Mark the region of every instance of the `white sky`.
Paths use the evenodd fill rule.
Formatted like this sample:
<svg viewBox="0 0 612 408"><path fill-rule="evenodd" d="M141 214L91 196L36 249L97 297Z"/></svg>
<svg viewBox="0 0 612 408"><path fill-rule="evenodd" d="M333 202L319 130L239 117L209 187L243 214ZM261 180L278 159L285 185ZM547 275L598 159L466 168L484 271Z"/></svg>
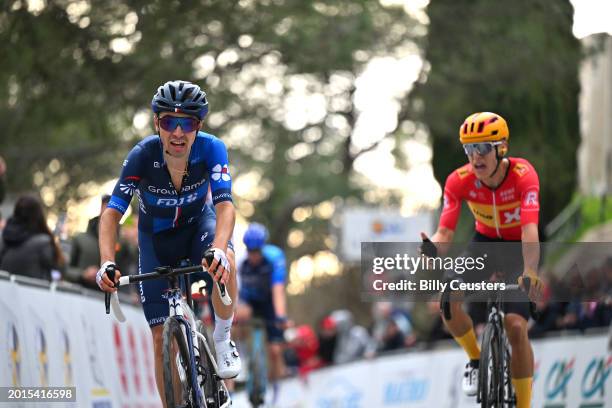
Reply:
<svg viewBox="0 0 612 408"><path fill-rule="evenodd" d="M570 0L574 7L574 22L573 33L578 38L582 38L589 35L597 33L607 33L612 35L612 0Z"/></svg>

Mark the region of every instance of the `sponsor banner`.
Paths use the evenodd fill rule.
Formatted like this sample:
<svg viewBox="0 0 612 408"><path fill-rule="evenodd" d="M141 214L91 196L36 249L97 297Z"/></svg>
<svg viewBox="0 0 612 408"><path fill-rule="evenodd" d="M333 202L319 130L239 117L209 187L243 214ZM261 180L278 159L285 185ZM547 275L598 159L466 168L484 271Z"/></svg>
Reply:
<svg viewBox="0 0 612 408"><path fill-rule="evenodd" d="M361 242L391 242L404 241L410 237L419 237L420 231L431 231L433 224L433 214L429 212L407 217L402 216L399 210L383 210L376 208L350 208L342 211L342 216L340 236L340 251L344 260L352 262L359 262L361 255Z"/></svg>
<svg viewBox="0 0 612 408"><path fill-rule="evenodd" d="M462 393L461 380L467 359L463 351L457 346L451 349L413 352L388 356L315 371L304 379L294 379L281 382L275 407L287 408L306 407L320 408L329 407L353 408L380 407L412 407L471 408L477 405L475 397L467 397ZM537 340L532 342L536 361L536 369L534 379L532 406L542 408L612 408L612 355L607 348L608 339L606 335L595 335ZM247 396L242 392L235 395L234 405L238 407L247 406Z"/></svg>
<svg viewBox="0 0 612 408"><path fill-rule="evenodd" d="M307 391L305 401L308 401L308 406L320 408L338 408L369 407L378 406L375 401L375 394L372 390L379 387L379 374L377 370L377 366L370 361L362 361L322 371L312 375L308 378Z"/></svg>
<svg viewBox="0 0 612 408"><path fill-rule="evenodd" d="M429 355L423 354L418 355L414 354L411 359L388 357L373 361L377 375L374 390L374 406L411 406L424 408L434 406L439 406L440 401L438 393L442 386L441 382L432 383L432 378L436 377L435 373L438 368Z"/></svg>
<svg viewBox="0 0 612 408"><path fill-rule="evenodd" d="M0 281L0 385L5 387L16 386L50 386L63 387L72 386L76 388L76 403L53 403L58 407L124 407L153 408L161 405L154 379L153 351L151 334L141 309L127 304L121 305L128 321L120 324L104 312L103 296L86 296L27 286L7 281ZM34 403L23 403L22 407L35 406Z"/></svg>
<svg viewBox="0 0 612 408"><path fill-rule="evenodd" d="M612 378L610 374L612 370L612 354L607 348L607 339L604 335L600 337L579 337L563 339L548 343L535 343L534 348L536 363L536 369L534 387L534 405L546 408L563 408L567 407L590 408L612 407Z"/></svg>

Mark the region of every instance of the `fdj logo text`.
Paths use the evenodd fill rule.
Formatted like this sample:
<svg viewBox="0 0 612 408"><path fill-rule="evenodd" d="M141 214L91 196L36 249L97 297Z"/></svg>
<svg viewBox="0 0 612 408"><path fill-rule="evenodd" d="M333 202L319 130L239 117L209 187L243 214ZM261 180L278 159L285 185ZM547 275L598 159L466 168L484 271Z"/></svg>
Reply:
<svg viewBox="0 0 612 408"><path fill-rule="evenodd" d="M190 203L194 202L197 198L197 194L193 193L188 195L184 197L176 198L159 198L156 204L159 206L171 207L180 206L184 204Z"/></svg>
<svg viewBox="0 0 612 408"><path fill-rule="evenodd" d="M549 399L555 399L560 393L563 399L567 397L567 387L569 380L573 373L574 358L568 362L560 361L555 362L548 373L545 384L546 398Z"/></svg>
<svg viewBox="0 0 612 408"><path fill-rule="evenodd" d="M604 399L605 391L605 385L612 368L612 357L609 357L606 362L604 358L593 359L589 364L583 376L581 384L581 390L583 398L588 399L588 398L597 397Z"/></svg>

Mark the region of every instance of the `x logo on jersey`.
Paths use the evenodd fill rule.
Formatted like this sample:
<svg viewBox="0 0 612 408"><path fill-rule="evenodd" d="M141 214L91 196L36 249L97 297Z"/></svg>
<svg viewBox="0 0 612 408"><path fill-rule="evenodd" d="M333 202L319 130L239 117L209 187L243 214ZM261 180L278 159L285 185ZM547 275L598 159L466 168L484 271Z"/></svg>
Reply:
<svg viewBox="0 0 612 408"><path fill-rule="evenodd" d="M516 207L514 211L512 212L508 211L504 213L505 219L504 224L509 224L515 221L520 221L520 207Z"/></svg>

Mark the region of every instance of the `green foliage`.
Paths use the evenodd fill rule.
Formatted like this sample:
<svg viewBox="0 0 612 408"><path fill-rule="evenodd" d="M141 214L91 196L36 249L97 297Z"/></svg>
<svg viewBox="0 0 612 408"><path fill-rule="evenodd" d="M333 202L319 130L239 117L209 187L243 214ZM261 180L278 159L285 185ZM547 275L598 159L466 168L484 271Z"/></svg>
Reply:
<svg viewBox="0 0 612 408"><path fill-rule="evenodd" d="M518 0L510 2L495 2L487 0L438 0L431 2L427 10L430 21L425 57L431 65L426 82L417 89L417 94L424 102L423 120L430 127L434 151L433 165L436 177L442 184L450 171L467 162L458 141L458 130L465 117L474 112L491 111L501 114L510 124L510 155L527 158L539 172L541 187L541 224L545 225L568 204L575 189L576 177L576 152L579 141L578 110L578 68L581 56L579 41L572 36L572 6L568 1L546 0Z"/></svg>
<svg viewBox="0 0 612 408"><path fill-rule="evenodd" d="M603 224L612 220L612 197L602 197L581 197L580 225L575 234L575 237L570 241L577 241L588 231L595 227Z"/></svg>

